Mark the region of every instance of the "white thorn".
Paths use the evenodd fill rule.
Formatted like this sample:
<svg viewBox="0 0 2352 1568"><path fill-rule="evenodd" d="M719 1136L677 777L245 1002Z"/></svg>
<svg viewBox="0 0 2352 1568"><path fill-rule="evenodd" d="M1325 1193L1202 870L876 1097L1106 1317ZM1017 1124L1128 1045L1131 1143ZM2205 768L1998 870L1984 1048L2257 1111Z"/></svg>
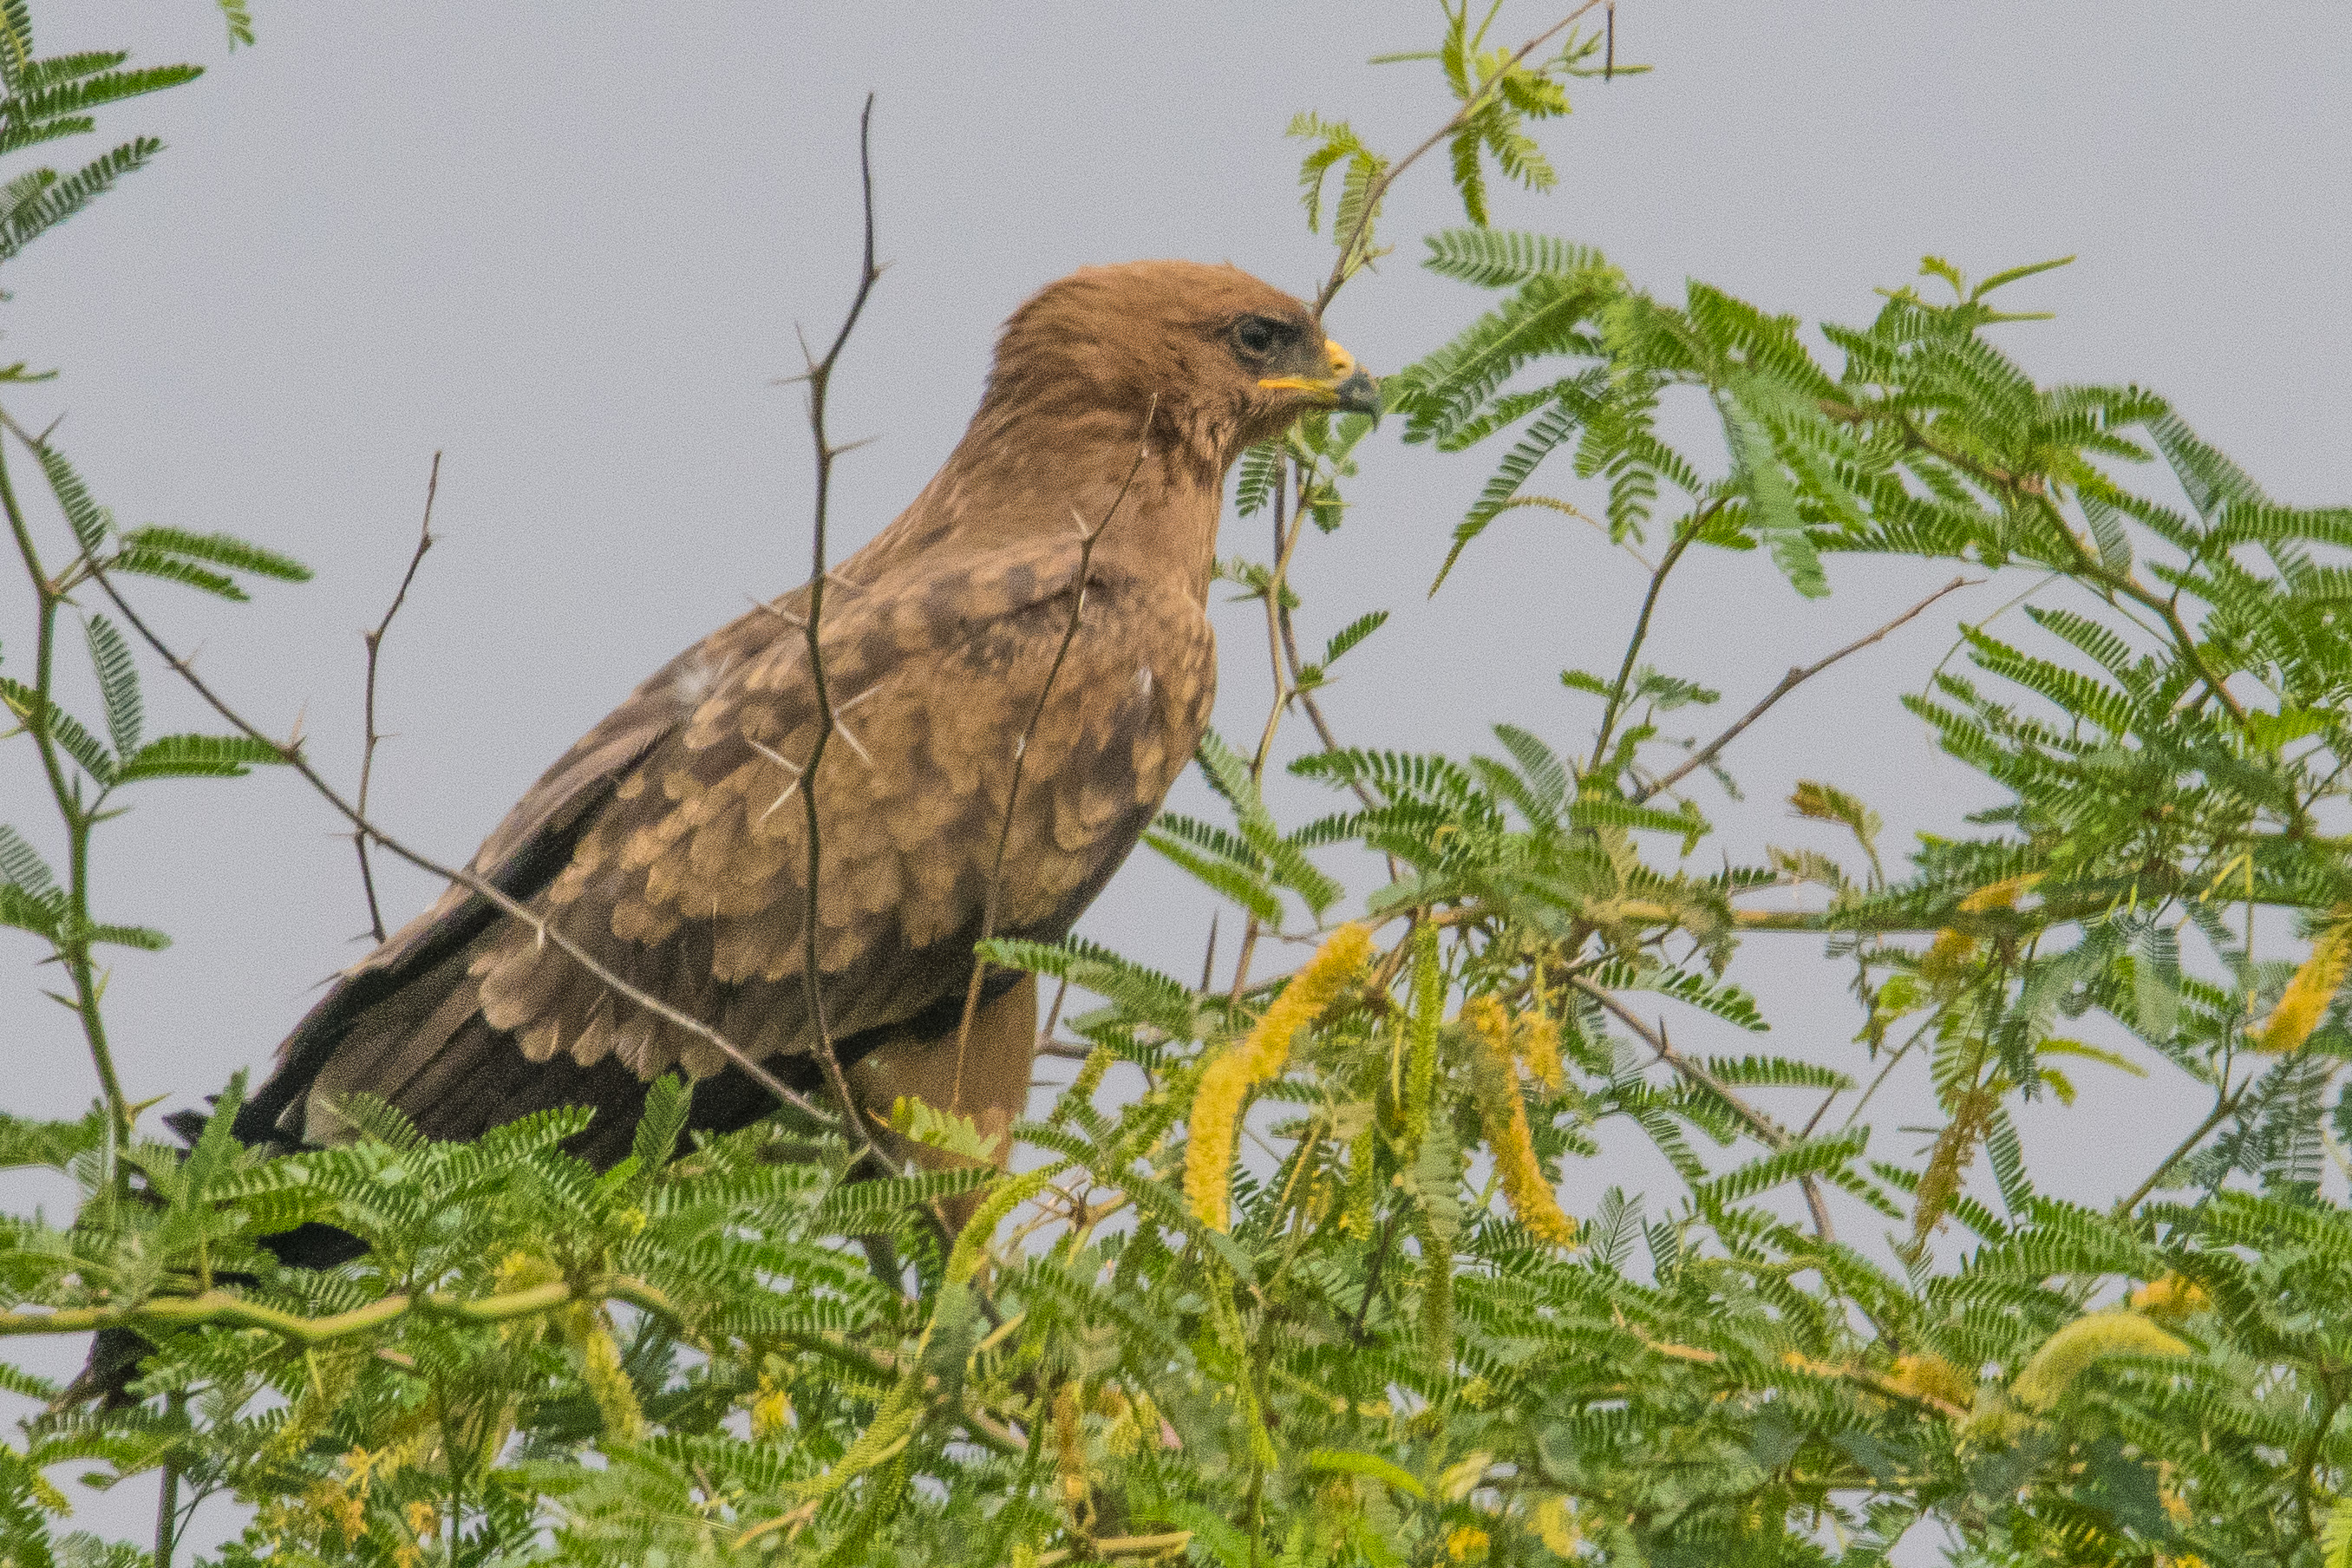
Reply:
<svg viewBox="0 0 2352 1568"><path fill-rule="evenodd" d="M800 780L796 776L793 782L761 816L757 820L759 824L763 824L767 818L786 803L800 787Z"/></svg>

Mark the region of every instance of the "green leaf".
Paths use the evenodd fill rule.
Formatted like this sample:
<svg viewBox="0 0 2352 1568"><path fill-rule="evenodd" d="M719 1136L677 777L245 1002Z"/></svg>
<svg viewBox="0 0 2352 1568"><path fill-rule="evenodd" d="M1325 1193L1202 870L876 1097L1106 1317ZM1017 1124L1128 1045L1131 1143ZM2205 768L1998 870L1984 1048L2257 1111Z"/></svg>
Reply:
<svg viewBox="0 0 2352 1568"><path fill-rule="evenodd" d="M1736 1058L1717 1057L1707 1058L1703 1064L1710 1076L1720 1082L1736 1087L1793 1088L1843 1092L1857 1087L1853 1079L1827 1066L1783 1058L1750 1056Z"/></svg>
<svg viewBox="0 0 2352 1568"><path fill-rule="evenodd" d="M1551 236L1481 227L1446 229L1424 237L1430 252L1423 265L1440 275L1487 288L1513 287L1538 278L1569 278L1587 274L1614 274L1600 250Z"/></svg>
<svg viewBox="0 0 2352 1568"><path fill-rule="evenodd" d="M116 781L116 761L104 746L72 715L45 700L35 689L7 677L0 677L0 700L27 725L44 729L52 742L84 769L102 787L110 787Z"/></svg>
<svg viewBox="0 0 2352 1568"><path fill-rule="evenodd" d="M1281 441L1268 441L1245 448L1237 465L1235 507L1238 517L1254 518L1272 504L1284 481L1287 468L1287 457Z"/></svg>
<svg viewBox="0 0 2352 1568"><path fill-rule="evenodd" d="M142 166L163 149L160 141L142 136L97 158L72 175L54 181L38 193L11 205L0 219L0 263L15 258L36 237L75 215L123 175Z"/></svg>
<svg viewBox="0 0 2352 1568"><path fill-rule="evenodd" d="M1309 1451L1304 1465L1309 1473L1355 1475L1370 1479L1418 1500L1426 1500L1428 1493L1418 1479L1391 1461L1371 1455L1353 1451L1321 1448Z"/></svg>
<svg viewBox="0 0 2352 1568"><path fill-rule="evenodd" d="M232 50L239 45L253 46L257 40L247 0L215 0L226 27L229 45Z"/></svg>
<svg viewBox="0 0 2352 1568"><path fill-rule="evenodd" d="M680 1073L666 1073L648 1087L643 1110L632 1137L631 1154L648 1179L670 1160L687 1123L691 1101L691 1087Z"/></svg>
<svg viewBox="0 0 2352 1568"><path fill-rule="evenodd" d="M829 1192L817 1208L813 1223L822 1231L858 1235L883 1227L890 1217L905 1208L988 1186L999 1173L992 1166L961 1168L919 1174L845 1183Z"/></svg>
<svg viewBox="0 0 2352 1568"><path fill-rule="evenodd" d="M158 737L140 749L121 765L116 782L126 783L159 778L242 777L252 764L285 764L288 755L276 746L241 735L224 736L185 733Z"/></svg>
<svg viewBox="0 0 2352 1568"><path fill-rule="evenodd" d="M1750 1161L1717 1177L1693 1185L1692 1199L1703 1209L1719 1208L1747 1199L1769 1189L1808 1176L1822 1176L1847 1169L1864 1153L1869 1134L1867 1128L1853 1128L1833 1134L1792 1142L1783 1148Z"/></svg>
<svg viewBox="0 0 2352 1568"><path fill-rule="evenodd" d="M40 854L12 827L0 824L0 882L14 886L35 897L46 897L57 889L54 875Z"/></svg>
<svg viewBox="0 0 2352 1568"><path fill-rule="evenodd" d="M231 602L247 602L249 596L229 575L198 565L183 558L147 549L126 547L120 550L104 563L106 571L133 574L175 582Z"/></svg>
<svg viewBox="0 0 2352 1568"><path fill-rule="evenodd" d="M111 514L93 500L80 477L61 452L43 442L33 448L54 494L84 553L96 556L112 526ZM0 247L0 259L5 259L5 247ZM5 233L5 226L0 224L0 233Z"/></svg>
<svg viewBox="0 0 2352 1568"><path fill-rule="evenodd" d="M1129 1009L1134 1016L1178 1039L1197 1039L1200 1027L1193 992L1180 981L1127 959L1082 937L1069 936L1057 944L999 938L979 945L978 952L992 963L1065 980Z"/></svg>
<svg viewBox="0 0 2352 1568"><path fill-rule="evenodd" d="M93 613L86 617L85 627L92 660L102 694L109 729L117 754L127 757L138 749L144 713L137 669L127 644L113 626L102 616Z"/></svg>
<svg viewBox="0 0 2352 1568"><path fill-rule="evenodd" d="M1383 626L1389 618L1390 611L1377 610L1361 616L1330 637L1320 665L1327 668Z"/></svg>
<svg viewBox="0 0 2352 1568"><path fill-rule="evenodd" d="M67 902L63 892L54 889L37 895L13 882L0 882L0 925L23 930L56 943L61 942L67 922Z"/></svg>
<svg viewBox="0 0 2352 1568"><path fill-rule="evenodd" d="M226 533L201 534L174 528L149 525L126 532L123 542L127 547L194 561L282 581L299 583L310 580L310 569L292 557Z"/></svg>

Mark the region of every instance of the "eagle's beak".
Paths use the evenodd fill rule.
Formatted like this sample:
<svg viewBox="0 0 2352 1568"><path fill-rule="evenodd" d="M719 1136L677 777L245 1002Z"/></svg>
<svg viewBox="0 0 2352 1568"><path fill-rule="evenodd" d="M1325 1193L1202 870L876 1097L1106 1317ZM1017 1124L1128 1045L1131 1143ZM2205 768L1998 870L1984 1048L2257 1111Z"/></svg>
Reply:
<svg viewBox="0 0 2352 1568"><path fill-rule="evenodd" d="M1263 389L1304 391L1328 400L1326 405L1342 412L1363 414L1377 417L1381 411L1379 385L1342 346L1327 339L1325 345L1332 373L1327 377L1286 376L1262 379L1258 384Z"/></svg>

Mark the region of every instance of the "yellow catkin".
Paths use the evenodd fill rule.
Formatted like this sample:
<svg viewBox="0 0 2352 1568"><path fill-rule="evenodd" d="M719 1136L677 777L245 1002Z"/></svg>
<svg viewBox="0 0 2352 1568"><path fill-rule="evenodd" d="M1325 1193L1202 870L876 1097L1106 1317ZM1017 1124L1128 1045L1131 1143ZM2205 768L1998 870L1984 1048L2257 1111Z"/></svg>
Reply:
<svg viewBox="0 0 2352 1568"><path fill-rule="evenodd" d="M1474 1526L1462 1526L1453 1530L1445 1539L1445 1550L1452 1562L1465 1563L1483 1561L1487 1556L1491 1540L1485 1531Z"/></svg>
<svg viewBox="0 0 2352 1568"><path fill-rule="evenodd" d="M1961 900L1957 907L1960 912L1980 913L1998 909L2013 909L2019 898L2043 879L2045 873L2032 872L2006 879L1978 889Z"/></svg>
<svg viewBox="0 0 2352 1568"><path fill-rule="evenodd" d="M1370 930L1353 922L1334 931L1306 966L1297 973L1243 1041L1213 1058L1203 1069L1192 1108L1184 1184L1188 1203L1201 1222L1220 1230L1229 1229L1230 1174L1241 1113L1249 1089L1278 1075L1286 1062L1294 1037L1318 1016L1370 959Z"/></svg>
<svg viewBox="0 0 2352 1568"><path fill-rule="evenodd" d="M1559 1093L1565 1082L1559 1043L1559 1027L1557 1020L1540 1013L1523 1016L1519 1022L1518 1051L1530 1078L1549 1093Z"/></svg>
<svg viewBox="0 0 2352 1568"><path fill-rule="evenodd" d="M1976 1380L1941 1356L1929 1351L1897 1357L1888 1384L1899 1391L1966 1410L1973 1405L1977 1391Z"/></svg>
<svg viewBox="0 0 2352 1568"><path fill-rule="evenodd" d="M2016 1377L2011 1392L2017 1405L2036 1412L2048 1409L2083 1373L2104 1357L2118 1354L2176 1356L2189 1354L2189 1346L2143 1316L2127 1310L2111 1310L2091 1313L2068 1323L2054 1332Z"/></svg>
<svg viewBox="0 0 2352 1568"><path fill-rule="evenodd" d="M1365 1125L1350 1142L1348 1158L1346 1202L1340 1225L1348 1233L1359 1240L1370 1241L1375 1230L1374 1217L1378 1194L1377 1179L1378 1135L1377 1118L1368 1118Z"/></svg>
<svg viewBox="0 0 2352 1568"><path fill-rule="evenodd" d="M1089 1101L1116 1059L1114 1053L1108 1047L1097 1046L1086 1058L1069 1090L1070 1095L1077 1101Z"/></svg>
<svg viewBox="0 0 2352 1568"><path fill-rule="evenodd" d="M1574 1558L1583 1539L1580 1526L1570 1500L1562 1494L1543 1497L1533 1510L1533 1521L1538 1537L1554 1555L1564 1558Z"/></svg>
<svg viewBox="0 0 2352 1568"><path fill-rule="evenodd" d="M1403 1118L1402 1159L1408 1165L1416 1158L1428 1129L1439 1054L1439 1033L1445 994L1436 929L1424 923L1414 931L1409 1051L1402 1096Z"/></svg>
<svg viewBox="0 0 2352 1568"><path fill-rule="evenodd" d="M1087 1514L1090 1489L1082 1418L1083 1409L1079 1390L1075 1384L1065 1384L1057 1392L1052 1409L1056 1469L1065 1505L1076 1521Z"/></svg>
<svg viewBox="0 0 2352 1568"><path fill-rule="evenodd" d="M2177 1322L2208 1310L2213 1305L2210 1297L2200 1284L2177 1272L2170 1272L2132 1292L2128 1302L2132 1310L2159 1322Z"/></svg>
<svg viewBox="0 0 2352 1568"><path fill-rule="evenodd" d="M563 1333L580 1355L582 1381L599 1412L609 1437L628 1442L640 1441L646 1434L646 1426L635 1391L624 1365L619 1348L600 1310L583 1302L560 1314Z"/></svg>
<svg viewBox="0 0 2352 1568"><path fill-rule="evenodd" d="M750 1405L750 1429L753 1440L767 1441L784 1434L792 1423L793 1411L786 1391L764 1377Z"/></svg>
<svg viewBox="0 0 2352 1568"><path fill-rule="evenodd" d="M1919 959L1919 973L1932 982L1946 982L1958 977L1977 953L1979 944L1975 938L1960 931L1947 928L1939 931L1932 944Z"/></svg>
<svg viewBox="0 0 2352 1568"><path fill-rule="evenodd" d="M2352 908L2342 908L2315 940L2311 953L2294 973L2269 1018L2250 1035L2253 1044L2263 1051L2282 1054L2300 1049L2320 1024L2352 965Z"/></svg>
<svg viewBox="0 0 2352 1568"><path fill-rule="evenodd" d="M1501 1004L1491 996L1474 997L1465 1004L1460 1017L1478 1044L1483 1059L1479 1076L1482 1118L1506 1196L1514 1214L1531 1234L1550 1247L1566 1247L1575 1244L1576 1224L1562 1211L1533 1146L1531 1131L1514 1068L1508 1016Z"/></svg>

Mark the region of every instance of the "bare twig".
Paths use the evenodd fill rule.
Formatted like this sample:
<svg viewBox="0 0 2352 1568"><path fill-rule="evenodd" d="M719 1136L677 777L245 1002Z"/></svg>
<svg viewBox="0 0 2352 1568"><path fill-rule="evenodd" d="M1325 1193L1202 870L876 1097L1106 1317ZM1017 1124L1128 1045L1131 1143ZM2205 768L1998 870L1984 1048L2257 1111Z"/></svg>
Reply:
<svg viewBox="0 0 2352 1568"><path fill-rule="evenodd" d="M373 761L382 737L377 727L377 698L380 648L383 640L404 600L424 557L435 542L430 526L442 455L437 449L433 456L419 538L390 604L376 628L362 633L366 652L363 705L364 744L354 804L356 814L366 816ZM387 937L369 858L367 834L355 828L352 836L357 858L373 938L380 944Z"/></svg>
<svg viewBox="0 0 2352 1568"><path fill-rule="evenodd" d="M1249 770L1254 786L1262 781L1282 719L1297 692L1295 682L1286 672L1281 605L1293 556L1302 535L1308 510L1303 503L1305 475L1299 471L1297 480L1303 494L1295 518L1288 517L1289 483L1276 484L1272 516L1274 558L1265 592L1268 654L1272 671L1274 694ZM1252 960L1261 931L1261 921L1254 913L1247 918L1237 952L1230 996L1237 1004L1247 986Z"/></svg>
<svg viewBox="0 0 2352 1568"><path fill-rule="evenodd" d="M1709 763L1769 710L1796 688L1847 657L1885 638L1948 595L1967 586L1978 585L1982 580L1958 576L1871 633L1843 647L1811 665L1790 668L1775 687L1729 727L1661 778L1633 792L1632 799L1638 804L1667 789L1696 770Z"/></svg>
<svg viewBox="0 0 2352 1568"><path fill-rule="evenodd" d="M2224 1088L2209 1114L2164 1158L2131 1193L2113 1206L2112 1213L2116 1217L2127 1216L2205 1137L2238 1109L2252 1079L2234 1090Z"/></svg>
<svg viewBox="0 0 2352 1568"><path fill-rule="evenodd" d="M866 1156L883 1163L861 1116L832 1040L824 1014L819 948L820 879L822 862L821 826L816 795L819 767L838 722L827 680L821 643L821 623L827 585L859 586L832 574L827 563L828 507L834 461L846 447L831 442L824 424L831 377L881 273L875 258L875 213L870 148L873 95L869 92L861 114L859 147L863 220L863 247L859 280L840 328L822 358L806 358L807 417L814 448L816 473L804 634L818 717L817 734L802 771L802 795L807 836L803 921L803 983L814 1049L843 1123Z"/></svg>
<svg viewBox="0 0 2352 1568"><path fill-rule="evenodd" d="M1077 519L1078 560L1071 586L1072 603L1066 626L1028 719L1014 743L1012 775L984 902L979 943L992 939L1000 910L1004 863L1029 751L1044 712L1081 626L1093 553L1106 531L1113 523L1150 452L1150 437L1159 401L1156 393L1148 406L1134 460L1102 518L1088 531ZM957 1038L956 1063L949 1111L959 1114L969 1038L978 1010L988 963L976 951L962 1007Z"/></svg>
<svg viewBox="0 0 2352 1568"><path fill-rule="evenodd" d="M1763 1143L1777 1152L1795 1142L1793 1135L1773 1119L1747 1101L1703 1067L1674 1048L1662 1028L1645 1022L1607 990L1581 975L1570 975L1568 983L1596 1001L1637 1035L1660 1060L1691 1083L1700 1086L1721 1100ZM1816 1179L1809 1173L1801 1180L1819 1238L1832 1245L1836 1239L1825 1198Z"/></svg>
<svg viewBox="0 0 2352 1568"><path fill-rule="evenodd" d="M1357 220L1349 232L1332 272L1313 302L1313 312L1318 320L1335 294L1362 264L1361 256L1379 205L1390 187L1403 172L1463 127L1500 90L1502 80L1540 47L1604 0L1586 0L1567 16L1520 47L1464 102L1448 121L1416 148L1373 177L1366 187Z"/></svg>
<svg viewBox="0 0 2352 1568"><path fill-rule="evenodd" d="M1667 577L1705 525L1714 508L1694 514L1675 535L1651 578L1636 622L1624 650L1618 676L1611 687L1588 772L1597 772L1604 760L1618 720L1625 707L1639 656Z"/></svg>

